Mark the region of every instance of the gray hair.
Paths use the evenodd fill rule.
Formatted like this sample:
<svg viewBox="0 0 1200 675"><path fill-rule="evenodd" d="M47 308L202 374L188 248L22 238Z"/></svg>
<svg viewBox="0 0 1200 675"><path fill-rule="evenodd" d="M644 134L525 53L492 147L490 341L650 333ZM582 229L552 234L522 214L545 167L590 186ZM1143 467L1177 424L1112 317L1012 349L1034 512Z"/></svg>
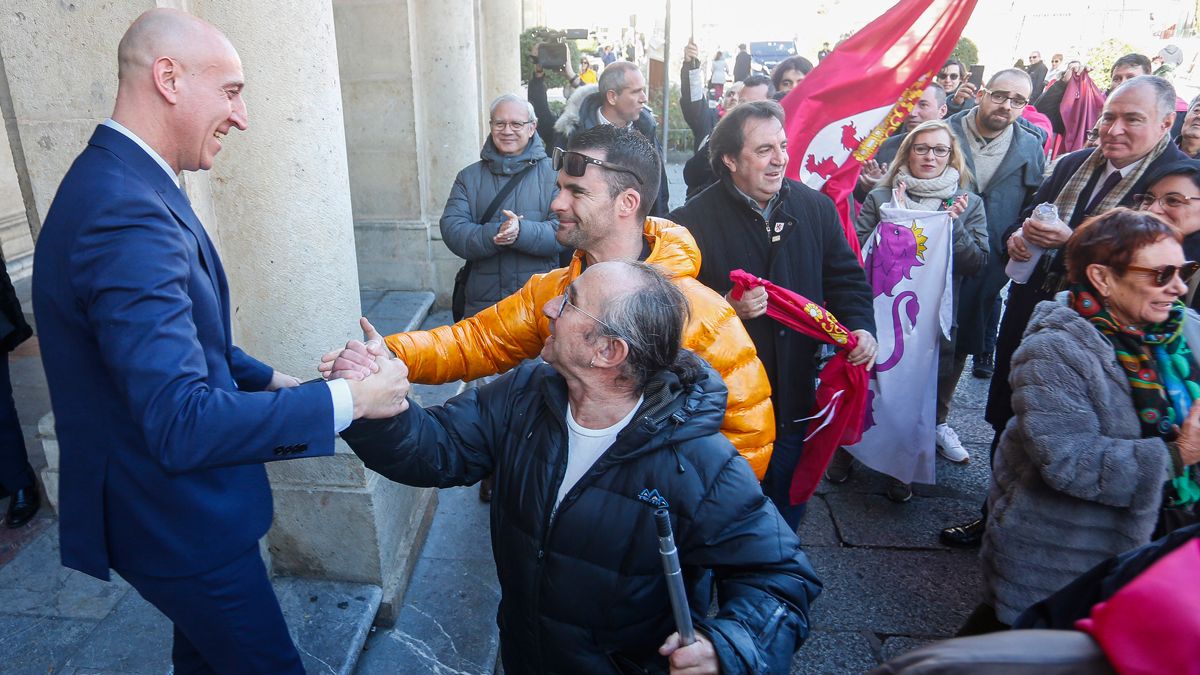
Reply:
<svg viewBox="0 0 1200 675"><path fill-rule="evenodd" d="M529 121L537 122L537 118L534 108L529 101L514 94L504 94L495 98L491 103L489 109L489 119L494 119L496 110L501 105L505 103L511 103L522 104L525 108L527 112Z"/></svg>
<svg viewBox="0 0 1200 675"><path fill-rule="evenodd" d="M606 93L611 90L619 95L627 86L627 74L637 69L637 65L627 61L615 61L604 69L600 74L597 85L602 97L606 100Z"/></svg>
<svg viewBox="0 0 1200 675"><path fill-rule="evenodd" d="M1150 75L1144 75L1125 80L1109 97L1108 101L1129 89L1146 87L1151 89L1154 95L1160 118L1175 113L1176 93L1174 87L1169 81L1161 77Z"/></svg>
<svg viewBox="0 0 1200 675"><path fill-rule="evenodd" d="M631 381L636 391L641 392L655 374L675 364L681 350L683 334L690 312L688 302L682 291L658 270L647 263L622 261L627 268L634 287L617 297L609 299L602 314L601 334L623 340L630 351L623 365L622 378Z"/></svg>

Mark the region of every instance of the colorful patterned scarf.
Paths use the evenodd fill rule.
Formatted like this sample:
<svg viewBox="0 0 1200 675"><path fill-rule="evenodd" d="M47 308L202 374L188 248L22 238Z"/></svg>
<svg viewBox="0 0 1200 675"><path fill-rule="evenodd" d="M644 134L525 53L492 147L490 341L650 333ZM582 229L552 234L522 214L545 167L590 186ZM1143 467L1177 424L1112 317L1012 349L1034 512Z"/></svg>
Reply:
<svg viewBox="0 0 1200 675"><path fill-rule="evenodd" d="M1166 321L1141 328L1120 324L1087 286L1078 284L1071 286L1068 304L1109 340L1131 386L1133 402L1141 424L1143 437L1159 437L1168 442L1174 441L1177 435L1175 429L1186 417L1193 401L1200 400L1200 370L1183 333L1183 324L1187 306L1181 301L1176 301ZM1172 483L1175 487L1177 504L1190 504L1200 498L1200 490L1189 467L1185 467Z"/></svg>

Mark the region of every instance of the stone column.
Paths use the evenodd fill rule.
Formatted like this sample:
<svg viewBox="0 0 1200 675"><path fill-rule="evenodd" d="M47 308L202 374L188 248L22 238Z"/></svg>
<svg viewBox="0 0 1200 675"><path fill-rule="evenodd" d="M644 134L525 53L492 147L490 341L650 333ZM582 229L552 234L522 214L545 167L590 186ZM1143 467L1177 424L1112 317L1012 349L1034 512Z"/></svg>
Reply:
<svg viewBox="0 0 1200 675"><path fill-rule="evenodd" d="M519 41L522 19L520 0L479 0L479 12L477 24L482 91L481 103L486 106L499 95L511 93L520 94L520 59L525 57L521 55ZM487 109L481 107L483 122L487 124Z"/></svg>

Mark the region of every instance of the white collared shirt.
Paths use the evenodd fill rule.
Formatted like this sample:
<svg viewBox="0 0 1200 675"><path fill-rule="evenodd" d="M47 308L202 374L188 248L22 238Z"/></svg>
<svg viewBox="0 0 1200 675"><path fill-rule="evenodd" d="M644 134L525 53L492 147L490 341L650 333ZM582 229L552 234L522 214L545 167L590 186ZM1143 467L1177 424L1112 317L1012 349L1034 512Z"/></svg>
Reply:
<svg viewBox="0 0 1200 675"><path fill-rule="evenodd" d="M334 415L334 433L336 434L348 427L353 420L353 398L347 381L341 379L326 381L331 397ZM180 186L179 177L159 154L129 129L109 117L102 124L125 136L134 142L154 160L170 177L176 186Z"/></svg>
<svg viewBox="0 0 1200 675"><path fill-rule="evenodd" d="M130 130L114 120L108 117L102 124L122 134L134 142L148 154L170 177L177 186L180 186L179 177L165 160L152 148Z"/></svg>
<svg viewBox="0 0 1200 675"><path fill-rule="evenodd" d="M603 106L597 109L597 116L600 124L613 126L617 126L607 118L603 113ZM624 126L627 130L633 128L633 122L631 121Z"/></svg>

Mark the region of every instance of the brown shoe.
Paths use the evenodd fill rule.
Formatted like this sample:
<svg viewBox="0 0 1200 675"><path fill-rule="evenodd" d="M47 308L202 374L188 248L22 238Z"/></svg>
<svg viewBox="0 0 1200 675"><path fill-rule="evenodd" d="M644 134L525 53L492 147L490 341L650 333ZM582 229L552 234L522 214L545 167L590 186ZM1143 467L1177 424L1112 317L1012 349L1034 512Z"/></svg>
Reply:
<svg viewBox="0 0 1200 675"><path fill-rule="evenodd" d="M480 482L479 498L481 502L489 503L492 499L493 478L489 475Z"/></svg>

